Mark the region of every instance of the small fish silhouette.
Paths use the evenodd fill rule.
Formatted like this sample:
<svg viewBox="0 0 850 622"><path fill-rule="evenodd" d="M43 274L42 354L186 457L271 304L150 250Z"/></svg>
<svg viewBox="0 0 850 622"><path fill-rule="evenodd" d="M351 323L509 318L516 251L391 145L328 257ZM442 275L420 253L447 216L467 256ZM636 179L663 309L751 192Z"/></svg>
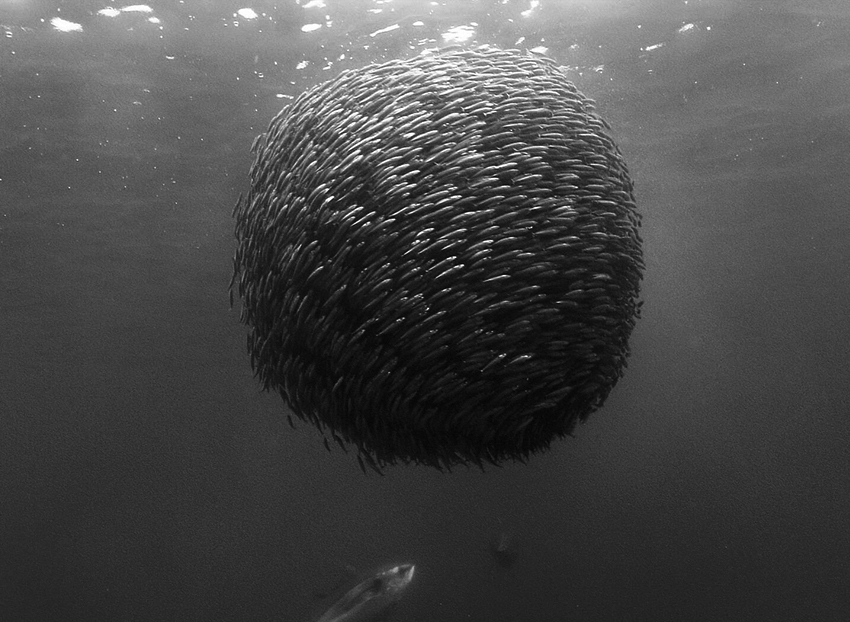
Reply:
<svg viewBox="0 0 850 622"><path fill-rule="evenodd" d="M518 557L518 552L515 539L508 531L502 531L494 536L491 545L491 553L499 564L506 568L511 567Z"/></svg>

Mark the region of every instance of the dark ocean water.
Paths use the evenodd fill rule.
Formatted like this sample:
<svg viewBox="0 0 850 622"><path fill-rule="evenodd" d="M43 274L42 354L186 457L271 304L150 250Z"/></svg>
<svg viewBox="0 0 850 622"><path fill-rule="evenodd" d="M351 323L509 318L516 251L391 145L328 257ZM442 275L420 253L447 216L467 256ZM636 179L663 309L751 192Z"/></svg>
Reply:
<svg viewBox="0 0 850 622"><path fill-rule="evenodd" d="M236 14L244 5L222 1L150 3L149 10L104 11L97 2L0 1L0 621L311 621L327 606L327 594L387 561L415 561L417 577L393 618L399 622L476 622L846 620L850 614L850 165L850 5L842 0L445 1L280 2L250 5L258 16ZM261 392L252 377L238 314L227 306L233 241L231 208L247 185L251 141L290 97L341 70L443 44L451 34L506 47L546 47L610 122L635 178L647 258L643 316L634 335L629 369L606 403L577 434L528 464L442 474L422 467L392 467L385 477L361 473L353 454L325 451L320 434L303 424L290 430L279 398ZM518 554L513 565L499 565L489 549L504 531Z"/></svg>

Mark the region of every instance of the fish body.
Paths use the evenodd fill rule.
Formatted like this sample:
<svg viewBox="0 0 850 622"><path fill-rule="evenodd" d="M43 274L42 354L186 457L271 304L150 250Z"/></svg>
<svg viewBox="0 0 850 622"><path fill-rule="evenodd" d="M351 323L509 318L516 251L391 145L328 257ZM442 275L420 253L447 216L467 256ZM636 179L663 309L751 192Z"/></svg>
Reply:
<svg viewBox="0 0 850 622"><path fill-rule="evenodd" d="M411 564L400 564L381 572L359 584L350 590L326 612L316 622L367 622L378 619L391 606L398 601L413 578L415 566Z"/></svg>

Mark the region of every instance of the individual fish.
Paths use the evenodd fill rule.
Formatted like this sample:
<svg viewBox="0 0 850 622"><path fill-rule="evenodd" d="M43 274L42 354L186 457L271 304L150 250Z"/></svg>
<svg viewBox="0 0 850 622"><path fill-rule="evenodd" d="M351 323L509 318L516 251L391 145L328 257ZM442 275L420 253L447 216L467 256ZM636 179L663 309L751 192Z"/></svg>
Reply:
<svg viewBox="0 0 850 622"><path fill-rule="evenodd" d="M518 557L518 551L515 539L511 533L506 531L501 531L493 536L490 549L492 555L501 566L508 568L514 564Z"/></svg>
<svg viewBox="0 0 850 622"><path fill-rule="evenodd" d="M380 572L351 589L315 622L368 622L377 620L389 610L403 595L413 578L415 568L414 564L407 563L397 565Z"/></svg>

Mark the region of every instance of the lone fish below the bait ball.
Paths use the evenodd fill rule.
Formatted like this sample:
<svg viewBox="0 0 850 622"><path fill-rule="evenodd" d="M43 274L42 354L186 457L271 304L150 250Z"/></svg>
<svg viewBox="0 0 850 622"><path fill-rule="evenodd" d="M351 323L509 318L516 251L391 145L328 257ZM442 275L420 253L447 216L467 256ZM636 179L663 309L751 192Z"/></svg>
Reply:
<svg viewBox="0 0 850 622"><path fill-rule="evenodd" d="M319 622L373 622L379 619L385 619L385 615L400 599L413 578L415 569L413 564L406 563L397 565L379 572L375 576L360 583L349 591L316 621Z"/></svg>
<svg viewBox="0 0 850 622"><path fill-rule="evenodd" d="M443 469L458 464L520 460L545 449L600 407L625 370L631 333L640 310L639 290L644 268L639 216L627 167L606 123L553 60L517 51L482 47L468 50L450 49L348 70L304 92L278 114L255 143L250 188L234 209L236 242L232 288L241 299L252 367L266 389L277 391L294 414L358 449L360 460L377 469L396 461L424 463Z"/></svg>

